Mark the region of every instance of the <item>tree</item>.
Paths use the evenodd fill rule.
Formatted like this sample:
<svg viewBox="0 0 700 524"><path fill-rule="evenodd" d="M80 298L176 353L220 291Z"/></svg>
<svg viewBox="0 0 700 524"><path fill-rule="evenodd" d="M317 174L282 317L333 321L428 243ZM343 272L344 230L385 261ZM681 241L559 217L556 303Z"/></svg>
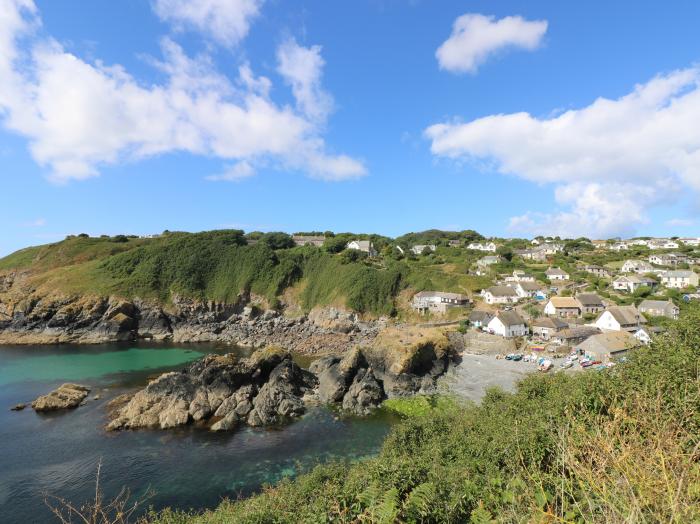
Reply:
<svg viewBox="0 0 700 524"><path fill-rule="evenodd" d="M513 252L511 248L506 246L501 246L496 249L496 254L499 255L509 262L512 260L513 256Z"/></svg>
<svg viewBox="0 0 700 524"><path fill-rule="evenodd" d="M268 245L272 249L287 249L295 246L294 240L292 238L289 234L282 232L272 232L263 234L260 240Z"/></svg>
<svg viewBox="0 0 700 524"><path fill-rule="evenodd" d="M347 240L343 237L334 236L336 237L327 237L324 242L323 247L327 252L332 253L339 253L344 250L347 243Z"/></svg>

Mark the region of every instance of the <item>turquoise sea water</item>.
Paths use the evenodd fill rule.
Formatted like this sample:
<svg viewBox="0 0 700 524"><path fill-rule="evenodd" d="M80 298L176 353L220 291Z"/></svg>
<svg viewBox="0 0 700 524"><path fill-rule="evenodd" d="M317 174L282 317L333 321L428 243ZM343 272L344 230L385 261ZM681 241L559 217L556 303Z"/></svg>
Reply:
<svg viewBox="0 0 700 524"><path fill-rule="evenodd" d="M0 347L0 523L54 522L43 500L46 494L60 496L79 504L93 496L97 464L102 466L101 484L107 497L115 495L126 485L137 498L149 490L155 492L147 503L157 508L172 506L185 509L215 507L221 499L249 495L261 486L308 469L318 462L334 459L356 459L376 453L395 419L382 411L368 418L346 417L321 407L312 409L303 417L286 426L271 428L246 428L226 433L212 433L203 428L189 427L168 431L145 430L108 433L103 430L106 421L105 404L119 394L142 387L155 374L181 367L208 352L249 354L245 349L204 345L142 346L102 345L98 346L68 346ZM21 402L27 403L66 381L79 382L93 387L88 403L72 411L40 415L29 408L19 412L8 411L10 407Z"/></svg>

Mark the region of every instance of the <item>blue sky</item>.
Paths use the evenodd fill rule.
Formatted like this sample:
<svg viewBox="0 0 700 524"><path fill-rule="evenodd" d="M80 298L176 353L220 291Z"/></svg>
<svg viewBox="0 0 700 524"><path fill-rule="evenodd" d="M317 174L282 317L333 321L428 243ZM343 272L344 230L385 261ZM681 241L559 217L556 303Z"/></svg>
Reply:
<svg viewBox="0 0 700 524"><path fill-rule="evenodd" d="M475 229L487 235L526 236L542 233L596 237L639 234L698 235L700 176L700 73L699 2L536 2L356 0L351 2L258 0L125 0L120 2L63 0L0 0L0 61L0 218L5 226L0 239L0 256L25 246L59 240L67 234L149 234L167 229L193 231L229 227L251 230L322 230L376 232L391 235L430 228Z"/></svg>

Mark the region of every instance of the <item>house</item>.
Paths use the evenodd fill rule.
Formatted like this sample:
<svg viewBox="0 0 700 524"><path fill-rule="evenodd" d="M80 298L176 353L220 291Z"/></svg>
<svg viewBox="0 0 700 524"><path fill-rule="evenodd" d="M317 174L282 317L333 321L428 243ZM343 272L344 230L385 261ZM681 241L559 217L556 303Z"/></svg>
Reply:
<svg viewBox="0 0 700 524"><path fill-rule="evenodd" d="M675 253L670 253L666 254L653 254L649 256L649 262L653 264L664 266L677 266L680 264L688 263L688 256L683 254Z"/></svg>
<svg viewBox="0 0 700 524"><path fill-rule="evenodd" d="M576 326L574 327L566 328L551 335L551 340L556 343L564 345L573 345L581 342L591 336L602 332L597 327L591 326Z"/></svg>
<svg viewBox="0 0 700 524"><path fill-rule="evenodd" d="M553 268L549 267L545 273L547 277L550 281L560 281L569 280L570 277L569 274L559 268Z"/></svg>
<svg viewBox="0 0 700 524"><path fill-rule="evenodd" d="M527 335L528 329L524 320L514 311L500 311L494 316L488 324L488 331L506 338L510 338Z"/></svg>
<svg viewBox="0 0 700 524"><path fill-rule="evenodd" d="M672 271L668 271L663 274L661 279L663 285L669 288L674 288L681 289L691 287L697 287L699 282L698 274L690 270L674 270Z"/></svg>
<svg viewBox="0 0 700 524"><path fill-rule="evenodd" d="M371 257L377 256L378 253L374 247L372 242L368 240L353 240L346 245L346 249L356 250L367 253Z"/></svg>
<svg viewBox="0 0 700 524"><path fill-rule="evenodd" d="M623 251L628 249L628 245L624 242L617 242L608 246L608 249L612 251Z"/></svg>
<svg viewBox="0 0 700 524"><path fill-rule="evenodd" d="M546 252L538 247L539 248L531 249L514 250L513 253L518 256L522 257L523 259L541 262L546 261L547 257Z"/></svg>
<svg viewBox="0 0 700 524"><path fill-rule="evenodd" d="M512 287L506 286L493 286L486 289L482 290L481 295L487 304L510 304L517 303L519 299L518 295Z"/></svg>
<svg viewBox="0 0 700 524"><path fill-rule="evenodd" d="M481 328L485 328L495 315L491 312L482 310L473 310L470 314L469 319L470 325L474 327Z"/></svg>
<svg viewBox="0 0 700 524"><path fill-rule="evenodd" d="M606 278L611 276L611 271L604 267L596 265L587 265L582 269L586 272L594 275L599 278Z"/></svg>
<svg viewBox="0 0 700 524"><path fill-rule="evenodd" d="M632 293L643 286L653 288L658 285L658 282L650 278L642 276L632 275L627 276L620 276L613 280L613 289L620 291L626 291Z"/></svg>
<svg viewBox="0 0 700 524"><path fill-rule="evenodd" d="M564 251L564 245L560 243L552 243L548 242L543 244L542 244L536 249L540 251L544 252L545 255L554 255Z"/></svg>
<svg viewBox="0 0 700 524"><path fill-rule="evenodd" d="M544 313L549 316L555 316L563 318L578 317L581 313L581 305L576 299L572 297L555 296L551 297L544 309Z"/></svg>
<svg viewBox="0 0 700 524"><path fill-rule="evenodd" d="M638 330L641 326L647 322L644 316L639 312L635 306L619 306L611 307L607 310L601 313L595 322L595 326L604 331L621 331L634 332Z"/></svg>
<svg viewBox="0 0 700 524"><path fill-rule="evenodd" d="M412 308L422 313L430 312L445 313L450 309L457 307L466 307L469 303L469 299L466 295L455 293L448 293L436 291L422 291L415 294L412 301Z"/></svg>
<svg viewBox="0 0 700 524"><path fill-rule="evenodd" d="M680 308L671 301L649 300L644 300L639 304L638 309L640 312L651 316L666 317L674 319L679 318Z"/></svg>
<svg viewBox="0 0 700 524"><path fill-rule="evenodd" d="M462 245L462 241L460 240L449 240L448 244L450 248L451 247L461 247Z"/></svg>
<svg viewBox="0 0 700 524"><path fill-rule="evenodd" d="M491 255L483 257L476 262L477 268L477 275L483 275L487 273L490 266L501 262L504 260L500 256L494 255Z"/></svg>
<svg viewBox="0 0 700 524"><path fill-rule="evenodd" d="M647 345L651 343L652 338L649 332L652 330L647 330L647 328L641 328L633 333L633 337L643 344Z"/></svg>
<svg viewBox="0 0 700 524"><path fill-rule="evenodd" d="M495 252L497 248L496 244L492 242L485 243L471 242L467 247L468 249L489 252Z"/></svg>
<svg viewBox="0 0 700 524"><path fill-rule="evenodd" d="M542 317L531 322L531 330L533 335L541 338L544 340L550 340L554 334L564 329L568 328L568 324L558 318Z"/></svg>
<svg viewBox="0 0 700 524"><path fill-rule="evenodd" d="M325 241L325 236L319 235L293 235L292 238L296 246L309 246L322 247Z"/></svg>
<svg viewBox="0 0 700 524"><path fill-rule="evenodd" d="M606 332L590 336L574 348L580 353L593 360L604 362L608 362L622 356L631 349L639 347L640 343L636 338L629 333L624 331L619 331L615 332Z"/></svg>
<svg viewBox="0 0 700 524"><path fill-rule="evenodd" d="M419 255L423 254L423 252L427 250L433 252L437 249L435 245L415 245L411 248L411 252L415 254L415 255Z"/></svg>
<svg viewBox="0 0 700 524"><path fill-rule="evenodd" d="M623 273L632 273L643 274L652 272L655 268L649 263L644 261L638 260L626 260L620 270Z"/></svg>
<svg viewBox="0 0 700 524"><path fill-rule="evenodd" d="M647 246L651 249L678 249L679 245L677 241L661 238L656 239L651 239L647 241Z"/></svg>
<svg viewBox="0 0 700 524"><path fill-rule="evenodd" d="M596 314L605 309L605 306L602 300L597 294L593 293L579 293L575 296L581 306L582 314Z"/></svg>
<svg viewBox="0 0 700 524"><path fill-rule="evenodd" d="M700 246L700 238L696 237L691 237L693 238L682 238L678 239L684 244L689 246L693 246L695 247Z"/></svg>
<svg viewBox="0 0 700 524"><path fill-rule="evenodd" d="M529 298L546 299L546 293L543 285L537 282L532 281L521 281L510 285L516 292L519 298Z"/></svg>

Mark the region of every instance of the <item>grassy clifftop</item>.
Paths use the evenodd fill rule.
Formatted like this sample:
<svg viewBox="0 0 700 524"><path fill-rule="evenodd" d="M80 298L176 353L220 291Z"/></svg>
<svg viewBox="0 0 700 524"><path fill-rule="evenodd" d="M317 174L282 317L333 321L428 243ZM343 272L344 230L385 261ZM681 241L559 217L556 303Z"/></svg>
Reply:
<svg viewBox="0 0 700 524"><path fill-rule="evenodd" d="M432 266L428 260L395 260L388 256L371 260L357 259L314 247L279 247L263 241L250 245L241 230L225 230L199 233L171 233L155 238L106 237L102 238L72 237L58 243L24 249L0 260L0 272L18 270L25 272L34 286L57 292L111 295L157 299L165 303L176 294L196 299L233 302L241 292L249 292L264 297L273 305L287 289L296 289L294 295L303 309L308 310L318 305L341 304L359 312L380 315L395 313L398 292L409 287L418 290L437 286L445 290L464 291L479 284L466 274L466 267L457 268L447 265Z"/></svg>

